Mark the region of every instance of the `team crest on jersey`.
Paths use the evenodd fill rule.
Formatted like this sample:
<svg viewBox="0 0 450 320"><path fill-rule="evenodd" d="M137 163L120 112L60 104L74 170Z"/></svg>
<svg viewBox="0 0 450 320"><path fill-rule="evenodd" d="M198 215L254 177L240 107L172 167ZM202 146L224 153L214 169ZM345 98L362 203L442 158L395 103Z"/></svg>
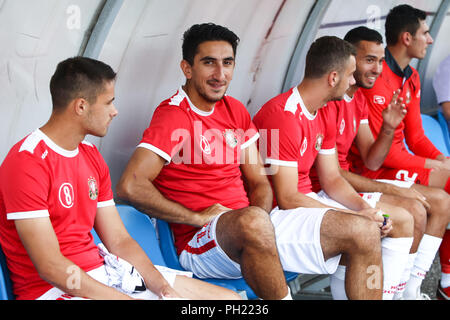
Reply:
<svg viewBox="0 0 450 320"><path fill-rule="evenodd" d="M409 89L408 89L406 93L406 104L409 104L411 101L411 93Z"/></svg>
<svg viewBox="0 0 450 320"><path fill-rule="evenodd" d="M238 142L237 136L236 135L232 129L226 129L223 133L226 143L229 147L234 148L237 146Z"/></svg>
<svg viewBox="0 0 450 320"><path fill-rule="evenodd" d="M385 104L385 97L376 95L374 95L373 99L375 104L379 104L381 105Z"/></svg>
<svg viewBox="0 0 450 320"><path fill-rule="evenodd" d="M345 121L346 120L342 119L339 130L340 135L342 135L345 129Z"/></svg>
<svg viewBox="0 0 450 320"><path fill-rule="evenodd" d="M322 147L324 137L323 134L319 134L316 136L315 149L319 152Z"/></svg>
<svg viewBox="0 0 450 320"><path fill-rule="evenodd" d="M303 156L307 148L307 138L305 137L301 146L300 152L301 156Z"/></svg>
<svg viewBox="0 0 450 320"><path fill-rule="evenodd" d="M92 200L96 200L98 196L98 188L97 183L95 179L96 178L90 177L88 180L89 194L89 198Z"/></svg>

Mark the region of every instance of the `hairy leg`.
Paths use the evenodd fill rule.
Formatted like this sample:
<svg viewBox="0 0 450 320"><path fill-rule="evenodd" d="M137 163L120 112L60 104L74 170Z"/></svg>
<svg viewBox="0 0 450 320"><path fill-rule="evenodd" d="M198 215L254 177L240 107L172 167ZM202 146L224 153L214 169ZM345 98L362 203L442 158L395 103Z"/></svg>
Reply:
<svg viewBox="0 0 450 320"><path fill-rule="evenodd" d="M383 279L381 253L380 230L376 223L364 217L338 211L330 210L324 216L321 227L321 244L324 254L325 260L342 253L345 257L347 267L345 284L347 295L349 299L381 299ZM373 272L378 274L376 284L372 285L370 281Z"/></svg>
<svg viewBox="0 0 450 320"><path fill-rule="evenodd" d="M237 210L231 214L225 214L221 216L218 222L216 232L218 241L221 247L232 260L240 264L243 277L258 296L264 299L282 299L288 295L288 289L282 268L276 245L274 229L269 216L264 210L256 207L248 207L248 208Z"/></svg>

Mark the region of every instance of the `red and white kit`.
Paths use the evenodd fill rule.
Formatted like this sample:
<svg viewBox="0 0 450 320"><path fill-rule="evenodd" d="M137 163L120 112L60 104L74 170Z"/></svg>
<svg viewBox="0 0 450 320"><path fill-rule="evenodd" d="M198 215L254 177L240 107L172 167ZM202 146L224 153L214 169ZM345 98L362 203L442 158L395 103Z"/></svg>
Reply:
<svg viewBox="0 0 450 320"><path fill-rule="evenodd" d="M419 74L415 69L409 66L402 71L388 50L386 48L386 59L383 63L383 70L372 89L361 89L367 99L369 110L369 124L375 139L378 135L383 122L382 112L389 104L395 91L399 89L407 110L407 114L395 131L392 146L381 168L376 171L371 171L364 167L361 161L353 163L352 170L370 178L396 180L412 181L418 184L428 185L430 169L424 168L426 158L435 159L440 153L425 135L420 114L420 101L421 91ZM409 153L404 143L404 139L410 149L415 155Z"/></svg>
<svg viewBox="0 0 450 320"><path fill-rule="evenodd" d="M61 253L85 271L90 271L103 265L103 260L100 256L91 234L97 208L114 205L113 196L108 168L96 147L87 142L82 142L76 150L68 151L59 147L38 129L19 142L11 149L0 168L0 243L7 259L15 294L18 299L36 299L53 286L41 279L21 242L14 224L14 220L44 217L49 217L59 242Z"/></svg>
<svg viewBox="0 0 450 320"><path fill-rule="evenodd" d="M255 116L253 120L261 134L260 150L266 164L298 168L298 191L322 202L329 203L324 199L320 198L313 192L309 175L310 170L318 154L335 154L335 130L328 130L328 124L334 124L325 108L320 108L314 116L306 108L296 86L290 90L268 101ZM340 255L324 260L320 242L320 228L323 216L330 209L326 208L298 208L290 210L280 210L277 206L270 214L272 222L275 228L278 249L284 270L313 274L331 274L335 272L340 259ZM272 137L278 135L278 139Z"/></svg>
<svg viewBox="0 0 450 320"><path fill-rule="evenodd" d="M248 206L249 202L241 177L241 152L260 137L244 105L230 96L224 96L210 112L204 112L194 105L181 87L175 95L161 103L155 111L149 127L145 131L138 147L146 148L154 152L166 160L166 164L153 182L157 189L167 198L195 211L201 211L216 203L232 209L240 209ZM204 232L192 226L181 224L170 224L175 238L175 244L183 267L194 272L198 276L210 277L214 276L229 277L240 277L240 269L234 268L232 274L227 275L213 269L211 274L196 266L192 259L210 255L214 252L222 252L215 239L215 228L209 228L216 220L204 227L214 232ZM234 262L225 255L229 263L233 266Z"/></svg>

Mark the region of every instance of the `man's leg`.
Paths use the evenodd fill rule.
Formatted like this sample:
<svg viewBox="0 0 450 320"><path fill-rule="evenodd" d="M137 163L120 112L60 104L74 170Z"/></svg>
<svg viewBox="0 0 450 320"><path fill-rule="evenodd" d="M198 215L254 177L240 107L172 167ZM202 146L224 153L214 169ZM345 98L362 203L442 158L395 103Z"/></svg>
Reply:
<svg viewBox="0 0 450 320"><path fill-rule="evenodd" d="M268 213L261 209L256 207L249 207L244 209L234 211L229 214L223 214L218 221L216 231L217 240L224 252L234 261L240 264L242 275L246 281L259 297L272 300L285 298L289 295L289 291L280 261L276 245L274 229Z"/></svg>
<svg viewBox="0 0 450 320"><path fill-rule="evenodd" d="M342 253L345 257L347 266L346 271L345 286L347 295L349 299L382 299L382 293L383 275L382 268L380 230L376 223L364 217L338 211L330 210L324 216L321 227L321 244L325 260ZM375 278L375 282L370 281Z"/></svg>
<svg viewBox="0 0 450 320"><path fill-rule="evenodd" d="M429 175L429 180L427 185L431 187L434 187L439 188L444 190L448 193L450 193L450 170L432 170Z"/></svg>

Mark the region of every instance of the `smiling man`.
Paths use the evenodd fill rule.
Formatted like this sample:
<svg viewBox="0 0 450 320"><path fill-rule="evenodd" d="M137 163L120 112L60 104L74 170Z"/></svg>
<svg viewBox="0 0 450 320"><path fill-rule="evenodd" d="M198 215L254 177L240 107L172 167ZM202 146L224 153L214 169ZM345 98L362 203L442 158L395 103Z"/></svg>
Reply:
<svg viewBox="0 0 450 320"><path fill-rule="evenodd" d="M433 42L426 20L426 12L407 5L400 5L393 8L388 14L385 25L387 46L385 50L385 59L382 72L372 87L361 89L367 99L369 110L369 126L375 138L383 134L383 114L397 89L408 113L395 130L392 145L381 167L377 169L368 167L364 162L363 155L357 149L352 149L354 155L351 170L370 178L377 179L402 180L422 185L412 187L424 194L433 212L423 224L427 228L417 250L417 257L411 259L411 274L404 291L403 298L410 299L420 299L424 297L420 292L420 286L434 259L436 253L441 243L450 214L450 159L434 146L426 136L422 124L420 110L421 87L419 73L409 64L413 58L423 59L427 53L427 49ZM413 154L406 150L405 141ZM419 188L423 186L434 188Z"/></svg>
<svg viewBox="0 0 450 320"><path fill-rule="evenodd" d="M83 139L87 134L102 137L106 135L110 122L119 113L113 104L116 74L111 67L99 61L83 57L73 57L60 62L50 82L53 110L48 122L17 143L10 151L0 167L0 243L6 256L16 299L58 300L79 299L150 299L183 297L196 299L213 298L234 299L237 295L232 291L185 276L177 271L155 267L135 240L131 238L121 220L114 203L108 167L96 147ZM95 245L91 231L94 227L103 244L102 251Z"/></svg>
<svg viewBox="0 0 450 320"><path fill-rule="evenodd" d="M149 127L144 133L141 141L131 158L117 186L118 195L149 215L170 222L181 265L201 278L244 278L257 295L264 299L275 299L290 298L276 246L274 231L269 217L272 201L272 193L267 178L261 174L263 170L255 142L259 136L244 105L237 100L225 94L232 79L235 65L236 48L240 39L227 28L210 23L193 26L184 33L183 58L180 65L187 82L170 98L162 102L155 111Z"/></svg>

